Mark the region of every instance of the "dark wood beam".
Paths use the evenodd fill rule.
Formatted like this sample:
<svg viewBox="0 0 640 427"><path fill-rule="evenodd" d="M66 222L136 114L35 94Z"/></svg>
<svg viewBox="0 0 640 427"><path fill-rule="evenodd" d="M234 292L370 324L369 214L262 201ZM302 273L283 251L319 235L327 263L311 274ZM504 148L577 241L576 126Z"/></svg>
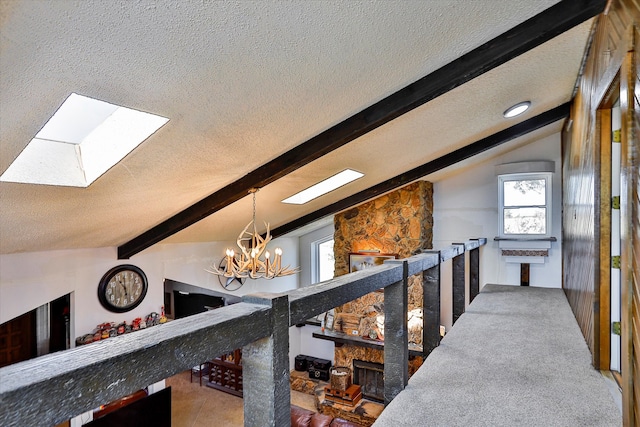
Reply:
<svg viewBox="0 0 640 427"><path fill-rule="evenodd" d="M340 212L365 202L385 193L404 186L423 177L505 143L569 116L570 108L570 103L565 103L553 109L499 132L477 141L392 178L332 204L271 230L271 234L274 238L288 233L320 219Z"/></svg>
<svg viewBox="0 0 640 427"><path fill-rule="evenodd" d="M247 195L250 189L263 187L330 152L494 68L547 41L598 14L604 9L606 0L564 0L424 77L350 117L249 173L233 183L219 190L140 235L118 247L118 259L126 259L160 241L201 220Z"/></svg>

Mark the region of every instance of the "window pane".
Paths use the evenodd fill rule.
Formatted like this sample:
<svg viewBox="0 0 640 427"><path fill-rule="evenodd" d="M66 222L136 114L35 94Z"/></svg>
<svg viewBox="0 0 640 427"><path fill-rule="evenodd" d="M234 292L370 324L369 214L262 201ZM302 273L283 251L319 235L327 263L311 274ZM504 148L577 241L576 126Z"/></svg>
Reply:
<svg viewBox="0 0 640 427"><path fill-rule="evenodd" d="M319 277L318 276L320 282L331 279L334 277L334 262L335 264L333 249L334 241L333 239L322 243L318 244L318 253L319 263L318 267Z"/></svg>
<svg viewBox="0 0 640 427"><path fill-rule="evenodd" d="M546 204L545 193L545 179L529 179L527 180L523 180L505 181L503 186L504 192L504 206L527 206L544 205Z"/></svg>
<svg viewBox="0 0 640 427"><path fill-rule="evenodd" d="M504 234L546 234L546 208L504 208Z"/></svg>

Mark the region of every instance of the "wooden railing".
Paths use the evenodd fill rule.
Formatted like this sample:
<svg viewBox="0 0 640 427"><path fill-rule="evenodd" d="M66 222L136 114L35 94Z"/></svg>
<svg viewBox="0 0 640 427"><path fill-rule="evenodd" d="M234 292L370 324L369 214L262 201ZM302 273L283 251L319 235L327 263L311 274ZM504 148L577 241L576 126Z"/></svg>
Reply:
<svg viewBox="0 0 640 427"><path fill-rule="evenodd" d="M406 386L408 379L407 283L410 275L422 273L424 292L424 331L423 350L425 357L440 343L440 265L451 258L453 265L453 305L454 321L464 312L465 290L465 251L469 251L470 267L470 300L478 294L479 248L487 243L485 237L399 260L387 260L384 265L352 273L311 286L280 294L259 293L245 296L242 302L108 340L48 355L0 368L0 419L3 426L54 425L195 366L212 356L243 348L244 422L246 426L288 426L290 422L289 351L289 327L373 291L383 288L385 301L385 331L394 331L385 335L384 351L385 403L389 402Z"/></svg>

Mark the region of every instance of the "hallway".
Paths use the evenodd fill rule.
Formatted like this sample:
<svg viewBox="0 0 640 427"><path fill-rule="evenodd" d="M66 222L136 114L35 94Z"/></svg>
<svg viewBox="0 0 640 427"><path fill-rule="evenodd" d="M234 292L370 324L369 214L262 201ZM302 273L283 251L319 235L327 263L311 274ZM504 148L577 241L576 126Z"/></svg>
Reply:
<svg viewBox="0 0 640 427"><path fill-rule="evenodd" d="M486 285L436 349L410 381L406 389L399 394L383 412L374 427L391 427L425 425L435 426L621 426L622 418L603 377L591 364L591 356L562 290L544 288Z"/></svg>

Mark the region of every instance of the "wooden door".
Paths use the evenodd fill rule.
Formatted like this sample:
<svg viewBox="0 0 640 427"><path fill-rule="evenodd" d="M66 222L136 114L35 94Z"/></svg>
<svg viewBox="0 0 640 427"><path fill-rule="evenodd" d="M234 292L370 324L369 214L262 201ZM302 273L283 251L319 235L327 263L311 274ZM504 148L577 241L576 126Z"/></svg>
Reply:
<svg viewBox="0 0 640 427"><path fill-rule="evenodd" d="M36 328L36 311L34 310L0 325L0 367L30 359L37 356L35 326Z"/></svg>

